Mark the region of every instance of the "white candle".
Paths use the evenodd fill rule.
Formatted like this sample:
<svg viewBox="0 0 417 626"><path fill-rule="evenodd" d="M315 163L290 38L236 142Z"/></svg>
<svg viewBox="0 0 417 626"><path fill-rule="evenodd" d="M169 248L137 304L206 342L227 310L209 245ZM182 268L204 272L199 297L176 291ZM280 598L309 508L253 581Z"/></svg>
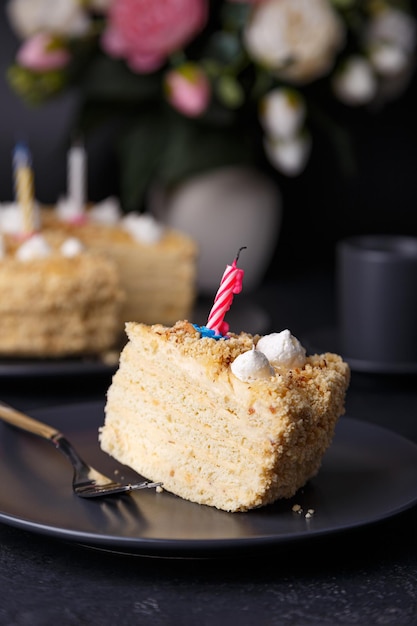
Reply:
<svg viewBox="0 0 417 626"><path fill-rule="evenodd" d="M68 166L68 199L73 207L74 213L79 215L84 213L86 202L87 165L86 152L82 143L78 142L71 147L68 153L68 158L67 162Z"/></svg>

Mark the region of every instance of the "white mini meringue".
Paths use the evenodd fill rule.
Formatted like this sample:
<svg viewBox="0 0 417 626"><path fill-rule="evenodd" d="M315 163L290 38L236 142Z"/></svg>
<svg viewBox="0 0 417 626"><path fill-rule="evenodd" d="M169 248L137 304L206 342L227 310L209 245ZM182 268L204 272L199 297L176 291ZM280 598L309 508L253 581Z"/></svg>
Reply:
<svg viewBox="0 0 417 626"><path fill-rule="evenodd" d="M93 222L108 225L117 225L122 216L119 200L115 197L111 196L95 204L89 211L89 216Z"/></svg>
<svg viewBox="0 0 417 626"><path fill-rule="evenodd" d="M51 255L51 249L50 247L42 235L36 233L27 240L17 249L16 254L16 258L24 262L30 261L36 259L45 258Z"/></svg>
<svg viewBox="0 0 417 626"><path fill-rule="evenodd" d="M148 214L128 213L121 221L122 227L131 234L136 241L152 244L157 242L162 238L164 227L152 216Z"/></svg>
<svg viewBox="0 0 417 626"><path fill-rule="evenodd" d="M6 203L0 204L0 231L7 234L18 235L24 231L24 220L22 208L17 202ZM34 226L36 230L40 225L39 208L39 203L35 200L33 208Z"/></svg>
<svg viewBox="0 0 417 626"><path fill-rule="evenodd" d="M82 242L78 239L74 237L69 237L71 238L66 239L61 246L60 250L62 255L69 258L74 257L80 254L84 249Z"/></svg>
<svg viewBox="0 0 417 626"><path fill-rule="evenodd" d="M75 221L82 218L84 215L84 207L80 208L77 203L72 200L71 198L62 196L58 200L56 206L56 213L61 221L67 222L71 221Z"/></svg>
<svg viewBox="0 0 417 626"><path fill-rule="evenodd" d="M256 350L264 354L272 365L276 367L284 366L288 368L301 367L305 364L306 356L306 351L297 338L293 336L289 330L286 329L278 333L273 333L261 337L256 346Z"/></svg>
<svg viewBox="0 0 417 626"><path fill-rule="evenodd" d="M261 352L254 348L239 355L231 364L231 371L238 379L244 382L248 382L259 379L271 378L275 373L266 356Z"/></svg>

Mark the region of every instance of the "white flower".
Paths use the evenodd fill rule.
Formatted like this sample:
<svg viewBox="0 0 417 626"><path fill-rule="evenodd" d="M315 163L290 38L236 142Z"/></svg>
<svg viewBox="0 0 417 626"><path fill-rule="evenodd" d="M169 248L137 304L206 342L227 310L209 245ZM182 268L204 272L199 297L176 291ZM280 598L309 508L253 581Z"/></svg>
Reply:
<svg viewBox="0 0 417 626"><path fill-rule="evenodd" d="M23 39L25 39L39 32L45 32L54 34L74 36L81 36L86 33L90 26L90 20L82 8L82 3L77 0L9 0L6 6L6 10L8 18L16 33Z"/></svg>
<svg viewBox="0 0 417 626"><path fill-rule="evenodd" d="M267 135L264 138L264 148L267 156L272 165L279 171L288 176L297 176L302 172L309 158L311 150L311 137L306 133L300 133L285 140L277 139Z"/></svg>
<svg viewBox="0 0 417 626"><path fill-rule="evenodd" d="M374 15L368 25L365 40L365 44L368 50L371 63L381 77L394 78L409 71L414 61L413 55L416 45L416 22L410 15L400 10L388 7Z"/></svg>
<svg viewBox="0 0 417 626"><path fill-rule="evenodd" d="M341 49L345 39L345 27L338 15L327 0L268 0L270 1L255 5L251 19L246 27L244 35L247 48L252 57L260 63L274 70L279 77L298 83L310 82L328 73L333 66L336 53Z"/></svg>
<svg viewBox="0 0 417 626"><path fill-rule="evenodd" d="M336 96L344 103L352 106L361 105L368 103L375 97L377 90L377 80L373 70L368 60L364 57L357 55L352 55L346 62L343 68L334 76L333 87Z"/></svg>
<svg viewBox="0 0 417 626"><path fill-rule="evenodd" d="M411 16L404 12L393 8L387 8L382 11L378 12L369 23L367 34L367 42L370 47L376 44L386 43L396 46L411 54L415 48L416 44L416 25L415 21Z"/></svg>
<svg viewBox="0 0 417 626"><path fill-rule="evenodd" d="M304 102L300 94L293 90L286 88L276 88L267 93L260 103L260 121L266 133L275 138L288 139L299 132L303 126L306 114L306 110Z"/></svg>
<svg viewBox="0 0 417 626"><path fill-rule="evenodd" d="M384 43L373 47L370 51L369 54L370 61L376 72L382 76L395 76L406 70L409 64L409 57L403 49L396 45Z"/></svg>

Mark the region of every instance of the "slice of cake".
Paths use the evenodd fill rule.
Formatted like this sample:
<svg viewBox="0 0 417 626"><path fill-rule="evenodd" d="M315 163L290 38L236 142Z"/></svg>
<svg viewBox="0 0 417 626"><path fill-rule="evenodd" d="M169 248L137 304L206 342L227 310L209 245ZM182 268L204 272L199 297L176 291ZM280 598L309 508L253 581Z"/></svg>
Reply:
<svg viewBox="0 0 417 626"><path fill-rule="evenodd" d="M121 311L124 296L115 264L104 255L86 250L78 239L64 237L61 233L35 234L25 241L0 232L0 291L2 295L0 302L0 355L10 357L30 357L39 358L97 355L111 350L120 339Z"/></svg>
<svg viewBox="0 0 417 626"><path fill-rule="evenodd" d="M231 512L244 511L271 503L280 498L290 498L318 472L325 452L331 444L337 419L344 413L345 394L349 383L349 368L339 355L330 353L308 356L296 338L287 330L262 337L243 332L238 335L230 333L223 337L185 321L180 321L171 327L130 322L126 326L128 341L121 354L119 367L108 390L104 424L98 433L102 450L148 479L163 483L164 489L185 499Z"/></svg>

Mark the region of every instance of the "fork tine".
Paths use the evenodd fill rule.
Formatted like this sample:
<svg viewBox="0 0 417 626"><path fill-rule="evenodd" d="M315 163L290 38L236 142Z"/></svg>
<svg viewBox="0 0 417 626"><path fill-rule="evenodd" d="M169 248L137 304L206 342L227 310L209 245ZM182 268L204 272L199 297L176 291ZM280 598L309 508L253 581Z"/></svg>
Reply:
<svg viewBox="0 0 417 626"><path fill-rule="evenodd" d="M145 481L138 483L120 484L102 474L83 460L73 446L60 431L21 412L0 401L0 418L15 427L38 436L50 443L70 461L74 469L73 482L73 492L81 497L90 498L161 486L162 483Z"/></svg>
<svg viewBox="0 0 417 626"><path fill-rule="evenodd" d="M155 488L160 487L162 486L162 482L155 482L143 481L145 482L128 485L130 491L131 490L137 490L147 488Z"/></svg>
<svg viewBox="0 0 417 626"><path fill-rule="evenodd" d="M84 487L79 487L75 489L75 493L79 496L85 498L92 498L102 496L128 492L141 489L158 487L163 484L159 482L152 482L144 481L144 482L133 484L128 484L124 485L116 483L105 485L88 485Z"/></svg>

